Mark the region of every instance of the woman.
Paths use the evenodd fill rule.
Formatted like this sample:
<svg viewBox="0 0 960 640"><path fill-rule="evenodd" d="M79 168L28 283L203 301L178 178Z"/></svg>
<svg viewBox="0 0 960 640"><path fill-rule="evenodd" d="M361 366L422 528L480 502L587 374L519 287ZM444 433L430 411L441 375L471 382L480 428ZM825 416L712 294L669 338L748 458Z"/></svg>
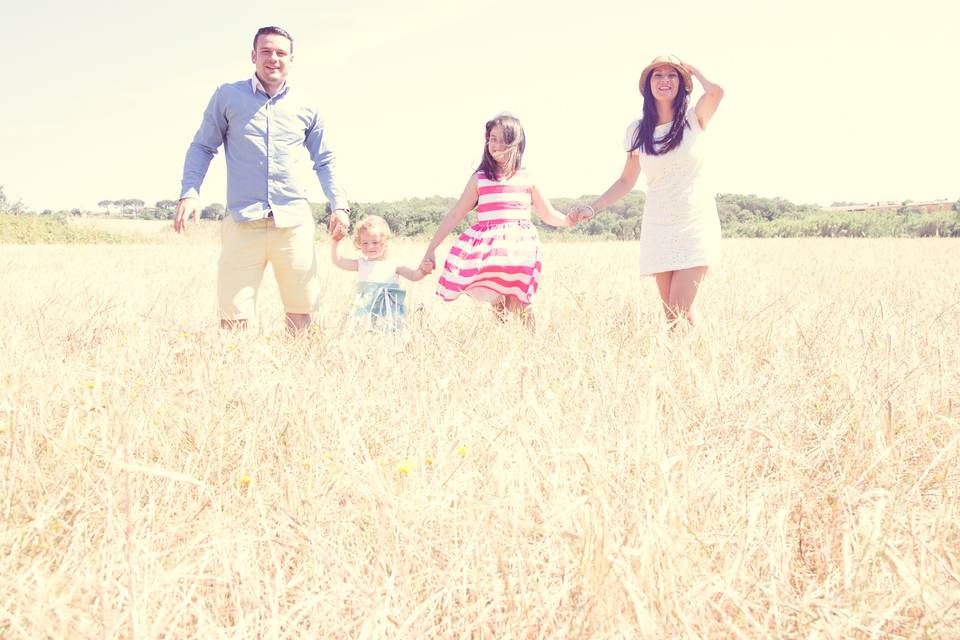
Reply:
<svg viewBox="0 0 960 640"><path fill-rule="evenodd" d="M621 176L590 207L576 207L576 213L585 217L613 204L633 190L642 168L647 172L647 191L641 230L641 275L654 275L668 322L673 326L680 318L694 324L693 302L709 266L719 261L720 229L714 193L702 179L698 140L713 116L724 94L721 87L707 80L699 70L673 56L661 56L654 59L641 73L639 87L644 99L643 116L628 127L625 142L627 157ZM705 92L693 108L688 108L688 98L692 89L691 75L699 81Z"/></svg>

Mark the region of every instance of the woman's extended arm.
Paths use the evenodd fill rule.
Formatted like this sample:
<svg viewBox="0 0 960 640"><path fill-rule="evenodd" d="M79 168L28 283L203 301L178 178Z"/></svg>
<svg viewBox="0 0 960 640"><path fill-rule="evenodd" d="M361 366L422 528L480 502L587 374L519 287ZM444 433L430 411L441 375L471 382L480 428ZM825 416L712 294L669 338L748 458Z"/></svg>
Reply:
<svg viewBox="0 0 960 640"><path fill-rule="evenodd" d="M609 188L590 205L593 210L589 215L594 213L614 204L633 190L639 177L641 170L639 160L639 155L628 153L621 175Z"/></svg>

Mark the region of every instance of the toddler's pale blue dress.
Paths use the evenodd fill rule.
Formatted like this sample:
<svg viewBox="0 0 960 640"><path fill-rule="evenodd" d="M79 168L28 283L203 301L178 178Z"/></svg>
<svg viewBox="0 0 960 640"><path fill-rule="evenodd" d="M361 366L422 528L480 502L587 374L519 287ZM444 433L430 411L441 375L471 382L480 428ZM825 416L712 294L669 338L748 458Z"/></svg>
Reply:
<svg viewBox="0 0 960 640"><path fill-rule="evenodd" d="M370 261L359 257L358 262L358 280L353 312L354 317L369 322L371 328L387 332L394 332L402 327L406 317L405 292L399 286L399 277L396 272L397 264L384 260Z"/></svg>

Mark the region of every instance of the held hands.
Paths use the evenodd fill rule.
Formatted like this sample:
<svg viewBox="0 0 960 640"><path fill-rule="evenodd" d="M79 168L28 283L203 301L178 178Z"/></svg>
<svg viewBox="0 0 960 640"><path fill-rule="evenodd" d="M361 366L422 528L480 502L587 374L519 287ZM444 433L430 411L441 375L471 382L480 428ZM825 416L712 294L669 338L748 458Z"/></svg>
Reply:
<svg viewBox="0 0 960 640"><path fill-rule="evenodd" d="M349 228L349 219L345 211L341 209L335 209L330 216L328 224L328 230L332 235L334 240L341 240L347 235Z"/></svg>
<svg viewBox="0 0 960 640"><path fill-rule="evenodd" d="M595 214L593 207L589 205L574 205L566 215L566 217L571 227L581 222L591 219Z"/></svg>
<svg viewBox="0 0 960 640"><path fill-rule="evenodd" d="M427 275L431 274L434 270L436 265L435 255L432 251L425 254L418 269L424 274Z"/></svg>
<svg viewBox="0 0 960 640"><path fill-rule="evenodd" d="M174 229L176 233L182 233L186 227L187 218L192 216L194 223L198 223L200 211L199 200L191 197L179 199L174 220Z"/></svg>

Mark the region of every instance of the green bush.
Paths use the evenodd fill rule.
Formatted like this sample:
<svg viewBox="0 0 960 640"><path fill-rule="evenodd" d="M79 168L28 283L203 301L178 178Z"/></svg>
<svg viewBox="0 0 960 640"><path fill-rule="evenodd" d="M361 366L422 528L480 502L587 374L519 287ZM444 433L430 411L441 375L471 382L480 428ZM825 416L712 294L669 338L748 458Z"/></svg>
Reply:
<svg viewBox="0 0 960 640"><path fill-rule="evenodd" d="M768 221L754 220L749 222L729 221L723 225L724 237L952 237L960 237L960 213L952 212L866 212L820 211L799 217L776 218Z"/></svg>
<svg viewBox="0 0 960 640"><path fill-rule="evenodd" d="M91 227L76 227L69 224L65 218L55 215L47 216L22 215L18 216L0 214L0 244L92 244L134 242L130 238Z"/></svg>

